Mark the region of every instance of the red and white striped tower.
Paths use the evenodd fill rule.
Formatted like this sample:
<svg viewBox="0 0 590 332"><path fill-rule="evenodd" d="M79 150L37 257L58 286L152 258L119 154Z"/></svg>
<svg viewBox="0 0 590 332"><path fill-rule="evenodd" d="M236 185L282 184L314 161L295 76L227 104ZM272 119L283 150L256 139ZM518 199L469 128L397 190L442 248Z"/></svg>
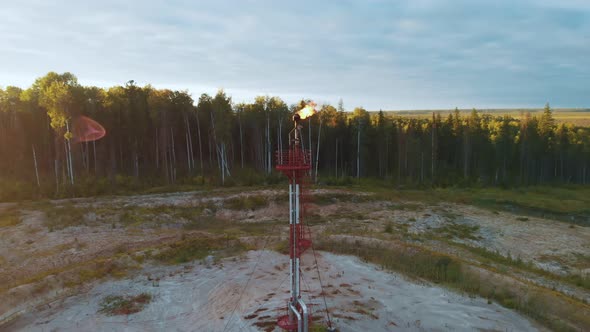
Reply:
<svg viewBox="0 0 590 332"><path fill-rule="evenodd" d="M289 331L307 332L309 328L310 318L308 306L304 302L301 297L300 280L300 263L301 255L311 244L311 240L306 238L302 222L302 186L303 180L311 168L311 154L310 149L304 148L301 132L302 127L301 122L302 118L299 114L295 114L293 118L295 125L294 129L289 133L289 147L287 151L277 151L276 169L284 173L289 179L289 223L290 227L289 246L289 250L290 258L289 262L290 272L290 298L287 307L288 314L278 318L278 326Z"/></svg>

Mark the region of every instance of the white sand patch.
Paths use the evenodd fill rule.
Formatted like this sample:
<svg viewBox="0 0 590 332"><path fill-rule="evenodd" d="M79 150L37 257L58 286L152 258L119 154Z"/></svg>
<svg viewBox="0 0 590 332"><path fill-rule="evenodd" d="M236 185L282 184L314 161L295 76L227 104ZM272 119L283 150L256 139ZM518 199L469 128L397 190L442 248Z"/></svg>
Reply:
<svg viewBox="0 0 590 332"><path fill-rule="evenodd" d="M131 279L111 281L95 286L86 294L72 297L60 304L23 317L7 328L32 331L211 331L235 331L280 330L273 325L277 317L285 312L284 307L288 298L287 257L271 251L251 251L242 259L229 259L209 269L197 263L187 266L146 268L142 273ZM319 260L321 275L334 325L342 331L462 331L486 330L507 331L534 331L538 330L531 322L514 312L480 298L465 297L439 287L409 281L399 275L383 271L373 265L364 263L354 257L321 253ZM143 311L127 316L107 316L98 312L101 300L108 295L136 295L144 292L154 295L153 300ZM312 265L313 257L308 253L304 256L302 288L306 290L302 297L313 304L315 318L325 320L317 273ZM240 296L248 279L250 280L245 292ZM257 261L258 265L250 279L250 274ZM158 277L159 287L154 281Z"/></svg>

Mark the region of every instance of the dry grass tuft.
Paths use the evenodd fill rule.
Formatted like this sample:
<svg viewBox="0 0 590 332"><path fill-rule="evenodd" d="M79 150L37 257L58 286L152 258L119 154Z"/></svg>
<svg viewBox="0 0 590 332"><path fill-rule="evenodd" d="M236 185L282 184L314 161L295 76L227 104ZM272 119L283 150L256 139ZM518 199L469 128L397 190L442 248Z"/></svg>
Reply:
<svg viewBox="0 0 590 332"><path fill-rule="evenodd" d="M117 315L128 315L136 313L141 311L150 303L152 299L152 295L147 293L142 293L135 296L120 296L110 295L104 298L100 305L99 313L102 313L110 316Z"/></svg>

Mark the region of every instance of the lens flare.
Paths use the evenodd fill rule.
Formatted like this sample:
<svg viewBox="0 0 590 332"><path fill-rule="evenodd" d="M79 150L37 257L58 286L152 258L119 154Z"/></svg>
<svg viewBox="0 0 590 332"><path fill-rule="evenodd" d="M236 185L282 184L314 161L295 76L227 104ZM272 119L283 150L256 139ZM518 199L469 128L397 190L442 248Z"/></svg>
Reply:
<svg viewBox="0 0 590 332"><path fill-rule="evenodd" d="M100 139L106 135L106 131L103 126L94 120L88 117L84 116L79 116L74 120L73 129L73 136L74 142L88 142L95 141Z"/></svg>
<svg viewBox="0 0 590 332"><path fill-rule="evenodd" d="M305 119L317 113L316 108L315 110L316 105L317 104L313 102L309 102L304 108L297 112L301 119Z"/></svg>

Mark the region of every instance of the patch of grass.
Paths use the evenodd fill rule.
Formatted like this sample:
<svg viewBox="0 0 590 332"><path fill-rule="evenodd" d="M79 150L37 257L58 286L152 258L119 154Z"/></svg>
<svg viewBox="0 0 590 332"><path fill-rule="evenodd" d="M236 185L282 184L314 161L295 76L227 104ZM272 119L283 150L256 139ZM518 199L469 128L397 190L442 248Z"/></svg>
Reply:
<svg viewBox="0 0 590 332"><path fill-rule="evenodd" d="M320 215L315 213L310 213L305 216L305 224L312 226L320 224L326 223L328 220L324 218Z"/></svg>
<svg viewBox="0 0 590 332"><path fill-rule="evenodd" d="M590 254L588 254L574 253L575 262L575 266L581 268L588 268L590 265Z"/></svg>
<svg viewBox="0 0 590 332"><path fill-rule="evenodd" d="M503 255L496 251L491 251L486 248L466 245L456 244L459 246L468 250L473 253L474 253L481 257L480 261L486 264L493 262L502 264L508 266L516 267L525 269L534 270L533 272L540 272L535 269L533 264L524 262L519 256L515 260L510 253Z"/></svg>
<svg viewBox="0 0 590 332"><path fill-rule="evenodd" d="M45 209L47 217L44 223L50 231L61 229L73 226L89 224L86 219L86 214L92 212L99 223L101 222L110 224L112 228L116 228L118 224L122 226L136 226L146 224L153 226L160 226L168 223L173 224L200 221L203 217L203 210L211 204L205 204L197 206L182 206L168 205L146 206L116 206L108 208L97 208L95 209L78 207L70 203L63 206L47 206Z"/></svg>
<svg viewBox="0 0 590 332"><path fill-rule="evenodd" d="M289 254L289 242L287 239L282 241L277 242L273 248L272 249L282 254Z"/></svg>
<svg viewBox="0 0 590 332"><path fill-rule="evenodd" d="M590 189L586 186L575 186L562 186L548 187L544 186L526 187L515 189L509 189L491 188L452 190L452 193L448 191L449 196L461 197L465 198L466 203L475 205L489 209L493 211L498 210L503 210L530 216L536 216L549 218L590 226L588 219L590 215Z"/></svg>
<svg viewBox="0 0 590 332"><path fill-rule="evenodd" d="M201 230L212 234L228 236L239 236L243 235L256 236L266 235L270 233L275 226L284 224L284 221L247 222L237 222L230 220L217 218L212 216L201 216L196 217L188 223L184 224L184 228L188 230Z"/></svg>
<svg viewBox="0 0 590 332"><path fill-rule="evenodd" d="M385 268L403 273L411 277L423 279L465 292L472 295L477 295L493 300L506 307L516 310L525 314L551 329L557 331L567 331L588 330L590 326L590 308L582 302L566 297L562 294L533 285L521 284L518 288L511 282L506 281L504 276L496 275L492 272L485 274L454 257L442 254L423 248L406 244L394 247L359 241L342 241L324 240L319 243L318 249L344 254L354 255L364 260L381 266Z"/></svg>
<svg viewBox="0 0 590 332"><path fill-rule="evenodd" d="M57 207L51 207L46 213L46 218L44 224L50 231L62 229L73 226L78 226L84 224L84 216L87 210L79 207L75 207L72 203Z"/></svg>
<svg viewBox="0 0 590 332"><path fill-rule="evenodd" d="M517 217L516 220L521 221L529 221L529 218L527 217Z"/></svg>
<svg viewBox="0 0 590 332"><path fill-rule="evenodd" d="M396 224L397 229L403 234L406 235L409 233L409 229L410 225L405 223L400 223L402 224Z"/></svg>
<svg viewBox="0 0 590 332"><path fill-rule="evenodd" d="M137 225L142 223L148 218L145 218L147 213L143 213L142 209L129 209L127 210L126 210L121 214L119 218L119 222L124 225Z"/></svg>
<svg viewBox="0 0 590 332"><path fill-rule="evenodd" d="M421 204L408 202L404 202L391 207L389 208L395 210L412 211L416 211L420 210L423 206Z"/></svg>
<svg viewBox="0 0 590 332"><path fill-rule="evenodd" d="M179 206L171 205L145 206L133 206L125 207L119 210L119 222L126 226L135 226L144 224L148 224L154 226L160 226L168 223L172 224L199 221L203 219L212 218L211 216L203 216L203 210L209 206L209 204L203 204L205 205L193 206ZM215 211L210 209L213 213Z"/></svg>
<svg viewBox="0 0 590 332"><path fill-rule="evenodd" d="M317 323L311 323L309 327L309 331L312 332L329 332L328 327L321 325Z"/></svg>
<svg viewBox="0 0 590 332"><path fill-rule="evenodd" d="M515 267L544 277L548 279L572 285L590 290L590 277L577 274L559 275L550 272L537 267L531 262L525 262L519 257L514 258L509 253L505 256L497 252L491 251L481 247L476 247L458 243L454 243L452 244L466 249L479 256L478 260L484 264L490 265L494 264L500 264L506 266Z"/></svg>
<svg viewBox="0 0 590 332"><path fill-rule="evenodd" d="M367 197L359 195L353 192L348 193L342 193L316 194L312 196L312 202L318 205L323 206L329 205L341 202L363 202L367 200Z"/></svg>
<svg viewBox="0 0 590 332"><path fill-rule="evenodd" d="M151 206L147 207L143 206L136 206L126 207L122 209L122 213L120 215L119 221L125 225L136 225L146 223L159 223L173 220L174 219L186 219L190 220L201 211L200 209L180 206L168 205L161 205L157 206Z"/></svg>
<svg viewBox="0 0 590 332"><path fill-rule="evenodd" d="M117 315L128 315L136 313L141 311L150 303L152 299L152 295L148 293L142 293L135 296L126 296L110 295L106 297L101 301L100 306L99 312L110 316Z"/></svg>
<svg viewBox="0 0 590 332"><path fill-rule="evenodd" d="M509 189L504 189L496 187L474 188L463 188L453 187L417 190L419 189L396 189L386 181L373 181L369 179L362 179L346 189L351 188L374 193L372 200L397 201L411 201L429 205L445 202L474 205L494 211L507 211L527 215L544 217L590 226L590 187L581 185L541 186L524 187Z"/></svg>
<svg viewBox="0 0 590 332"><path fill-rule="evenodd" d="M453 221L454 221L459 217L462 215L456 213L445 210L443 210L439 212L441 216L442 216L448 220Z"/></svg>
<svg viewBox="0 0 590 332"><path fill-rule="evenodd" d="M18 280L13 282L0 285L0 294L12 288L22 285L43 283L45 278L52 275L62 282L65 287L75 287L91 281L111 277L120 278L126 276L128 270L138 267L130 264L124 260L120 260L112 258L98 258L89 261L79 262L46 270L23 279Z"/></svg>
<svg viewBox="0 0 590 332"><path fill-rule="evenodd" d="M392 222L388 222L384 230L385 233L389 233L389 234L393 233L393 224Z"/></svg>
<svg viewBox="0 0 590 332"><path fill-rule="evenodd" d="M240 196L238 197L231 198L224 201L224 206L229 209L234 210L255 210L264 207L268 205L268 198L265 196Z"/></svg>
<svg viewBox="0 0 590 332"><path fill-rule="evenodd" d="M234 231L238 235L261 236L265 236L270 234L277 230L275 227L285 225L285 221L270 221L266 222L244 222L236 224L232 227L223 231L224 235L229 231Z"/></svg>
<svg viewBox="0 0 590 332"><path fill-rule="evenodd" d="M12 211L3 211L0 215L0 228L5 227L10 227L18 225L21 223L21 219L20 219L18 211L14 211L10 210Z"/></svg>
<svg viewBox="0 0 590 332"><path fill-rule="evenodd" d="M450 238L478 240L480 238L476 234L480 228L478 225L472 225L453 223L449 223L437 231L437 233L442 234Z"/></svg>
<svg viewBox="0 0 590 332"><path fill-rule="evenodd" d="M91 264L79 270L79 278L70 282L70 286L73 286L77 284L83 284L90 281L104 278L108 276L116 278L124 278L127 274L127 267L123 266L112 259L98 259Z"/></svg>
<svg viewBox="0 0 590 332"><path fill-rule="evenodd" d="M199 238L182 240L168 245L157 254L152 257L166 264L180 264L204 258L214 252L217 259L221 256L225 257L237 255L248 249L245 245L235 238L228 237L210 238L203 237Z"/></svg>
<svg viewBox="0 0 590 332"><path fill-rule="evenodd" d="M399 271L411 276L426 279L438 283L456 283L461 281L461 263L449 256L424 250L419 247L411 245L404 245L398 250L386 249L379 245L365 244L360 241L356 241L352 243L344 241L337 242L337 241L324 240L319 242L316 249L330 251L345 254L351 254L389 269Z"/></svg>
<svg viewBox="0 0 590 332"><path fill-rule="evenodd" d="M586 275L587 276L584 276L576 274L571 274L566 277L566 278L569 282L570 283L582 288L589 289L590 289L590 277Z"/></svg>
<svg viewBox="0 0 590 332"><path fill-rule="evenodd" d="M211 232L217 232L222 231L230 226L231 223L229 221L216 218L212 216L201 216L203 215L194 217L187 223L183 227L188 230L205 230Z"/></svg>

